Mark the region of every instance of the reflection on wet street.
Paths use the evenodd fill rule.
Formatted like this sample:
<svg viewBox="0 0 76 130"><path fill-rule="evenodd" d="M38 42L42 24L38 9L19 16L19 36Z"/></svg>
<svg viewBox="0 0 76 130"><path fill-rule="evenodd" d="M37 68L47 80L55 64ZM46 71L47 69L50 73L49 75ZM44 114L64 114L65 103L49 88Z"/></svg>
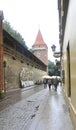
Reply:
<svg viewBox="0 0 76 130"><path fill-rule="evenodd" d="M37 86L32 88L28 89L24 89L26 88L20 90L14 91L12 91L12 95L10 95L9 92L6 99L3 100L5 101L0 102L0 110L1 108L0 115L0 129L3 130L74 130L70 116L68 108L65 102L61 86L58 86L57 93L53 87L49 90L48 86L45 90L43 86Z"/></svg>
<svg viewBox="0 0 76 130"><path fill-rule="evenodd" d="M43 86L44 85L39 85L32 87L27 90L26 88L22 89L21 92L21 99L27 98L28 97L44 89Z"/></svg>
<svg viewBox="0 0 76 130"><path fill-rule="evenodd" d="M48 99L46 98L48 91L45 89L42 90L38 89L41 90L37 92L27 97L28 98L21 97L22 100L19 101L14 104L10 105L4 109L0 111L0 130L28 130L28 128L31 124L33 120L36 116L37 112L41 109L42 110L43 105L44 107L44 101L46 102L45 98ZM31 88L30 91L32 90Z"/></svg>
<svg viewBox="0 0 76 130"><path fill-rule="evenodd" d="M48 96L46 103L44 107L43 112L38 113L38 114L32 124L29 130L74 130L71 119L70 120L70 116L68 108L65 102L63 94L60 86L59 85L57 92L54 91L54 89L52 89L48 92L47 96Z"/></svg>
<svg viewBox="0 0 76 130"><path fill-rule="evenodd" d="M7 107L16 103L21 100L25 99L30 96L42 90L43 89L43 85L39 85L37 86L33 86L25 88L14 90L11 91L6 93L6 95L4 99L0 101L0 110L2 110Z"/></svg>

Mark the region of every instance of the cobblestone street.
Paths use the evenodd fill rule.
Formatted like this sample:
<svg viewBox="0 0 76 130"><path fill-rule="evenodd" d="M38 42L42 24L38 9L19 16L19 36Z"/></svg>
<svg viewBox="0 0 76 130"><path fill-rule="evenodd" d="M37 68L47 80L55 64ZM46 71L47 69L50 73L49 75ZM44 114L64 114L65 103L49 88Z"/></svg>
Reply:
<svg viewBox="0 0 76 130"><path fill-rule="evenodd" d="M17 103L12 105L1 111L0 112L0 130L27 130L28 125L31 124L33 118L35 117L38 110L41 106L42 104L42 107L44 103L43 102L45 97L47 93L47 92L46 90L42 90L42 91L37 93L30 97L25 100L25 99L21 101L20 101Z"/></svg>
<svg viewBox="0 0 76 130"><path fill-rule="evenodd" d="M37 92L31 96L23 99L14 104L12 104L6 108L0 111L0 130L74 130L70 117L69 111L67 106L64 100L63 94L60 86L59 85L57 92L54 92L56 91L52 88L50 91L48 88L46 88Z"/></svg>

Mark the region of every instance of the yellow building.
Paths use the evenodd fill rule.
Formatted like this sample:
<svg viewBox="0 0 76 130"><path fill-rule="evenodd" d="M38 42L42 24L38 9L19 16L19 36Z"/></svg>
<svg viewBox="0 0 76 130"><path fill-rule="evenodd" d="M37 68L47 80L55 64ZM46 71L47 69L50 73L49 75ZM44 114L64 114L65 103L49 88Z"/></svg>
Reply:
<svg viewBox="0 0 76 130"><path fill-rule="evenodd" d="M62 85L66 101L68 105L71 116L75 129L76 130L76 0L58 0L58 4L59 18L59 40L61 52L61 67L62 81L63 81Z"/></svg>

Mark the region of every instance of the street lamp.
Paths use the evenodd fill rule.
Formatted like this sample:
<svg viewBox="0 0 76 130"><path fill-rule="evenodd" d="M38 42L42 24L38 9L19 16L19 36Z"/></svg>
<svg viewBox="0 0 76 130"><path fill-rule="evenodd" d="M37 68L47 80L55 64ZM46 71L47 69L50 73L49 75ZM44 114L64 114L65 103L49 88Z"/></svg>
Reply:
<svg viewBox="0 0 76 130"><path fill-rule="evenodd" d="M60 52L56 52L56 46L53 44L51 47L53 52L53 56L56 58L58 58L60 57ZM57 74L56 75L59 73L60 76L59 70L60 72L60 61L59 61L56 59L55 60L57 70Z"/></svg>
<svg viewBox="0 0 76 130"><path fill-rule="evenodd" d="M53 52L53 56L56 58L58 58L62 55L61 54L60 52L56 52L56 46L53 44L51 47Z"/></svg>
<svg viewBox="0 0 76 130"><path fill-rule="evenodd" d="M53 44L51 47L53 52L55 52L56 48L57 47Z"/></svg>

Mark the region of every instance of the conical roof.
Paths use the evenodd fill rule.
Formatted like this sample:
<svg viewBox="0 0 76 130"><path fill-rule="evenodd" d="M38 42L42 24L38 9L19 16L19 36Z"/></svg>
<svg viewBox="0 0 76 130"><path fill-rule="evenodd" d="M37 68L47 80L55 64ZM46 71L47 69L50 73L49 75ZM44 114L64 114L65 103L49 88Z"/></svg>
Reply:
<svg viewBox="0 0 76 130"><path fill-rule="evenodd" d="M42 36L41 31L39 30L35 41L34 45L38 45L45 44L45 43Z"/></svg>

